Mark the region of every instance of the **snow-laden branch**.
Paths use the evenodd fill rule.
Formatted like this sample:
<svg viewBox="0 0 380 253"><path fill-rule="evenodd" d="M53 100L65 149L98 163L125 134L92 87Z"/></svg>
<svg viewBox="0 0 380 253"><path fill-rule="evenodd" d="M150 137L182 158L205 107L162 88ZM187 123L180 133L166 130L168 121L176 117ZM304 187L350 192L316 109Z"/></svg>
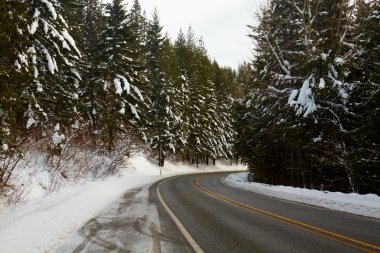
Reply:
<svg viewBox="0 0 380 253"><path fill-rule="evenodd" d="M330 108L326 107L322 107L321 105L321 109L324 109L331 113L336 119L337 121L337 126L338 126L340 131L345 132L345 130L338 115Z"/></svg>
<svg viewBox="0 0 380 253"><path fill-rule="evenodd" d="M269 40L267 35L266 34L265 38L267 42L271 49L271 50L276 58L281 68L286 74L290 76L290 71L285 67L284 63L283 63L273 47Z"/></svg>
<svg viewBox="0 0 380 253"><path fill-rule="evenodd" d="M353 1L350 12L349 11L348 19L352 19L354 14L354 12L356 8L356 2L358 1L354 0ZM345 37L346 39L348 29L348 25L347 24L342 35L340 39L340 44L341 46L344 42Z"/></svg>

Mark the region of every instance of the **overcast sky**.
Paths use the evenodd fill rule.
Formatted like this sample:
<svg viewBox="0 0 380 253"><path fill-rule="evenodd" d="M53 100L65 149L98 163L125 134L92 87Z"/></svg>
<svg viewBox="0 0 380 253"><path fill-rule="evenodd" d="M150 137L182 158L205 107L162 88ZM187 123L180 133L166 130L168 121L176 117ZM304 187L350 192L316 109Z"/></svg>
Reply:
<svg viewBox="0 0 380 253"><path fill-rule="evenodd" d="M191 25L197 37L202 37L211 58L215 58L220 65L236 68L243 60L247 60L251 55L252 44L246 36L248 32L246 25L254 23L254 14L262 0L140 0L140 4L150 18L155 6L157 7L161 21L164 28L169 34L171 38L175 39L181 27L185 33ZM130 8L132 0L126 0Z"/></svg>

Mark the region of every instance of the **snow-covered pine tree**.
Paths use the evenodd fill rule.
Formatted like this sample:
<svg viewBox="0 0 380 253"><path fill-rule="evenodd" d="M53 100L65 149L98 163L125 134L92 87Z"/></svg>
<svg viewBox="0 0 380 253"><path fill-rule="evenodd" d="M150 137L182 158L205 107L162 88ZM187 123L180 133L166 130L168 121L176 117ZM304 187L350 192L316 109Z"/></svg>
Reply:
<svg viewBox="0 0 380 253"><path fill-rule="evenodd" d="M211 79L212 75L211 68L211 64L202 40L197 41L193 32L190 28L186 36L186 41L187 53L189 54L186 59L188 62L186 68L187 79L189 86L189 99L187 105L187 115L189 131L189 137L187 141L187 146L191 154L193 162L197 163L201 163L204 158L211 155L211 149L209 145L209 138L211 138L209 123L207 99L207 96L214 91L212 85Z"/></svg>
<svg viewBox="0 0 380 253"><path fill-rule="evenodd" d="M288 165L293 161L284 161L283 157L289 152L299 153L290 150L302 150L298 145L290 146L291 139L284 137L293 135L297 131L287 127L299 125L294 123L294 118L289 107L287 109L288 95L295 80L292 73L297 62L299 49L296 36L298 24L295 17L296 13L289 3L285 1L270 1L267 6L263 6L258 18L258 26L250 26L251 32L250 36L256 43L254 59L252 63L252 80L248 86L249 92L237 109L241 113L237 130L239 134L236 149L240 151L243 159L250 164L252 174L256 180L271 180L280 173L281 168L286 167L297 168L297 165ZM298 162L303 158L299 157Z"/></svg>
<svg viewBox="0 0 380 253"><path fill-rule="evenodd" d="M378 170L380 162L380 68L380 62L379 58L380 52L380 2L372 0L371 1L359 0L357 3L357 9L355 27L355 52L351 63L351 67L353 74L354 88L350 98L350 108L353 113L354 117L351 117L349 134L353 150L352 157L357 178L359 191L365 193L369 192L374 193L379 193L380 185L380 179L378 175Z"/></svg>
<svg viewBox="0 0 380 253"><path fill-rule="evenodd" d="M99 70L101 79L94 83L97 85L101 84L103 89L101 94L96 94L98 103L95 109L97 114L98 128L102 133L102 135L109 151L111 151L118 133L126 133L132 127L138 132L138 122L141 118L140 109L144 104L144 99L138 87L144 75L141 71L140 67L131 56L133 54L129 47L132 38L128 25L125 7L123 5L121 0L114 0L107 5L106 26L102 33L98 49L101 53Z"/></svg>
<svg viewBox="0 0 380 253"><path fill-rule="evenodd" d="M69 26L69 30L70 34L74 39L78 47L83 55L83 46L82 42L83 38L84 21L85 17L85 11L91 3L89 0L60 0L60 4L64 11L63 15Z"/></svg>
<svg viewBox="0 0 380 253"><path fill-rule="evenodd" d="M164 72L166 74L168 95L167 97L168 105L170 109L170 129L174 136L174 145L176 153L181 153L183 150L186 143L186 138L184 138L184 128L186 124L183 118L184 116L183 114L185 102L184 99L184 81L181 76L177 61L175 50L167 34L166 33L166 38L163 42L162 53L161 65Z"/></svg>
<svg viewBox="0 0 380 253"><path fill-rule="evenodd" d="M49 125L61 122L68 126L74 123L77 118L78 94L79 82L81 78L76 68L76 63L79 59L81 55L74 40L69 33L68 25L62 15L62 10L60 6L56 1L46 0L32 0L28 2L29 7L28 30L30 41L30 45L28 52L34 78L33 84L28 87L25 91L25 95L28 96L29 106L26 116L28 119L27 124L27 128L37 125L44 126L41 122L47 120Z"/></svg>
<svg viewBox="0 0 380 253"><path fill-rule="evenodd" d="M192 64L189 51L186 45L186 40L185 35L180 28L180 30L174 43L174 48L176 63L179 73L180 82L179 93L180 98L177 103L180 103L181 124L180 135L180 142L184 149L182 150L183 154L183 160L187 160L190 161L190 153L187 147L189 135L189 107L188 107L190 96L188 68L189 65Z"/></svg>
<svg viewBox="0 0 380 253"><path fill-rule="evenodd" d="M78 18L83 20L76 25L78 28L78 34L75 30L74 35L77 42L78 40L81 47L82 58L79 66L82 79L80 83L80 98L83 102L84 107L80 110L84 111L84 121L89 123L88 129L93 135L93 140L94 145L98 139L99 126L100 110L98 114L99 104L103 103L105 97L101 73L101 53L99 49L100 39L101 34L105 26L103 15L103 6L99 0L75 0L76 5L70 8L80 9L79 10L73 11L74 15L73 19ZM70 17L72 14L65 14Z"/></svg>
<svg viewBox="0 0 380 253"><path fill-rule="evenodd" d="M21 0L7 0L0 3L0 164L0 189L7 184L11 173L10 168L6 165L10 163L5 161L16 154L21 152L20 147L21 142L25 134L25 128L26 120L24 120L24 114L28 108L24 106L28 101L22 95L28 84L32 81L32 77L28 60L27 52L29 44L27 26L27 4Z"/></svg>
<svg viewBox="0 0 380 253"><path fill-rule="evenodd" d="M234 118L232 115L232 107L234 100L233 98L234 94L235 75L231 69L227 68L221 68L215 60L212 65L212 73L213 93L208 94L209 98L212 101L209 103L208 115L210 119L209 123L211 126L211 131L214 138L210 138L210 145L213 151L214 159L221 158L232 158L232 145L235 134L233 127Z"/></svg>
<svg viewBox="0 0 380 253"><path fill-rule="evenodd" d="M334 180L337 187L353 191L357 191L355 179L355 174L352 162L352 151L347 140L347 125L345 121L349 114L348 101L353 84L349 80L350 71L349 64L353 49L351 42L352 29L353 7L350 2L338 0L334 1L323 1L308 1L298 3L292 1L293 7L298 13L298 17L301 22L299 42L302 42L303 56L298 67L299 71L297 75L301 80L297 89L293 90L289 97L289 104L295 108L297 116L307 117L312 120L307 122L306 128L311 135L311 139L305 148L307 152L306 157L310 164L318 164L318 169L324 171L330 180ZM310 174L317 178L318 173L313 173L313 169ZM326 182L322 177L317 180Z"/></svg>
<svg viewBox="0 0 380 253"><path fill-rule="evenodd" d="M180 77L181 84L178 90L181 98L181 117L180 140L183 145L183 159L193 163L209 163L209 159L215 159L223 157L230 157L231 153L231 136L233 135L232 124L232 118L228 118L231 103L229 96L225 96L224 90L233 83L234 76L228 81L223 77L228 71L218 67L219 73L222 77L216 82L216 72L211 61L208 56L202 39L197 40L194 34L190 28L186 36L181 30L174 45ZM223 107L228 104L229 108Z"/></svg>
<svg viewBox="0 0 380 253"><path fill-rule="evenodd" d="M162 27L160 24L157 12L155 10L152 20L149 22L147 32L147 65L148 79L151 87L150 96L151 104L149 114L151 119L155 119L150 122L149 130L151 138L150 143L151 148L158 151L159 162L159 166L164 166L164 162L166 157L176 152L178 140L178 126L180 123L180 116L178 115L177 100L177 90L175 86L176 78L175 73L171 73L176 66L174 62L175 57L168 39L162 35Z"/></svg>
<svg viewBox="0 0 380 253"><path fill-rule="evenodd" d="M343 158L335 163L331 160L342 150L340 157L348 155L344 140L345 136L344 120L347 113L347 101L351 85L347 82L349 74L347 63L351 54L348 38L351 27L350 17L352 9L347 1L332 1L273 0L263 9L259 19L259 25L252 28L251 37L256 41L255 58L253 62L255 80L252 84L250 94L244 101L246 109L242 110L243 118L241 123L248 125L238 130L243 136L241 145L251 150L245 154L252 167L256 168L255 175L257 179L270 178L274 181L304 186L316 184L320 184L325 181L315 169L325 169L330 180L335 180L345 174L350 179L349 165L345 164ZM345 179L340 181L347 186L351 184L350 180ZM334 164L333 169L325 164ZM289 109L293 108L294 113Z"/></svg>
<svg viewBox="0 0 380 253"><path fill-rule="evenodd" d="M129 45L130 51L131 53L130 58L134 59L135 64L134 65L135 71L139 73L139 77L136 81L141 93L144 97L145 101L145 105L139 108L143 117L140 121L139 127L143 133L144 132L147 131L148 120L144 116L148 115L148 111L151 104L149 91L150 92L149 82L148 81L145 72L147 67L146 56L147 48L146 41L148 21L145 14L140 5L139 0L134 0L130 10L127 14L127 21L131 37ZM146 142L146 138L143 134L143 138Z"/></svg>
<svg viewBox="0 0 380 253"><path fill-rule="evenodd" d="M139 64L142 68L146 68L146 42L147 30L148 22L142 11L141 6L138 0L134 0L133 4L131 9L127 15L129 28L133 40L131 40L130 48L132 53L134 54L133 57ZM145 82L142 89L147 89Z"/></svg>
<svg viewBox="0 0 380 253"><path fill-rule="evenodd" d="M232 108L234 120L233 121L233 125L235 133L233 147L233 152L236 159L243 159L248 156L244 153L248 150L248 153L250 148L244 147L246 142L248 138L244 135L246 127L246 124L242 123L244 115L244 112L246 108L244 102L243 104L243 99L246 98L250 91L250 87L254 76L253 73L252 64L243 61L243 64L239 65L236 74L235 82L234 82L236 86L235 101Z"/></svg>
<svg viewBox="0 0 380 253"><path fill-rule="evenodd" d="M238 66L236 73L236 77L235 81L236 87L236 92L235 97L238 99L245 97L249 89L248 87L252 81L253 76L252 71L252 66L249 62L244 62Z"/></svg>

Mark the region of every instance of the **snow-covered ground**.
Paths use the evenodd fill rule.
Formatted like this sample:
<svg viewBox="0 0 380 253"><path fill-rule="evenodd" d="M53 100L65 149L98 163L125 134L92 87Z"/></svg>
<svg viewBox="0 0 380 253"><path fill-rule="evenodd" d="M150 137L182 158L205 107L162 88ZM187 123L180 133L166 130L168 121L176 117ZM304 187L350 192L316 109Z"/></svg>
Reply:
<svg viewBox="0 0 380 253"><path fill-rule="evenodd" d="M16 205L10 205L0 204L0 252L14 253L25 252L49 252L75 232L89 220L118 199L128 190L149 184L169 176L188 173L233 170L245 170L242 166L231 166L219 163L215 166L199 166L179 165L167 162L160 177L160 168L146 159L143 155L139 154L128 160L123 169L121 175L110 177L100 181L83 183L79 185L63 187L59 191L48 194L44 181L47 177L46 172L43 168L35 168L33 180L30 184L31 189L25 201Z"/></svg>
<svg viewBox="0 0 380 253"><path fill-rule="evenodd" d="M380 196L373 194L369 194L363 195L352 193L347 194L339 192L333 192L313 190L286 186L276 186L253 182L249 182L247 178L247 172L243 172L239 173L235 173L228 176L223 181L230 186L261 194L287 200L326 208L353 214L376 218L380 219Z"/></svg>

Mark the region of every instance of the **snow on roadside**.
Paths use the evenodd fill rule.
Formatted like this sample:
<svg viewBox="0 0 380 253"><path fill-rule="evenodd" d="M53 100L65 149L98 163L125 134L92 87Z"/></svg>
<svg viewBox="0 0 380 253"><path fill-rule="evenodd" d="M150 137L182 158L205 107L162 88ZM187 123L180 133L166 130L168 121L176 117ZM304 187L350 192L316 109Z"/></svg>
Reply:
<svg viewBox="0 0 380 253"><path fill-rule="evenodd" d="M197 167L186 165L178 165L171 163L167 163L162 171L163 176L160 176L160 169L157 165L150 163L142 154L138 154L129 160L123 169L121 175L110 177L102 181L91 182L75 186L69 186L49 195L41 190L37 191L33 191L32 197L25 202L14 206L9 206L0 204L0 252L14 253L23 252L35 253L49 252L62 242L70 235L75 232L90 219L97 215L105 208L122 196L125 192L133 188L137 188L154 182L169 176L188 173L233 170L244 170L245 168L241 166L232 166L224 164L218 164L215 166L209 166ZM36 174L32 183L36 186L31 188L41 189L40 185L46 181L47 176L42 174L47 171L40 168L36 168Z"/></svg>
<svg viewBox="0 0 380 253"><path fill-rule="evenodd" d="M211 166L201 165L198 167L192 165L186 164L169 162L165 161L165 165L161 172L165 176L170 176L182 174L193 173L211 172L226 171L239 171L248 170L246 165L239 165L217 161L215 166ZM149 175L159 175L160 171L160 167L148 160L143 154L138 154L127 162L126 166L129 170L140 174Z"/></svg>
<svg viewBox="0 0 380 253"><path fill-rule="evenodd" d="M347 194L339 192L333 192L313 190L286 186L278 186L263 184L261 183L249 182L247 178L247 172L240 173L235 173L228 176L223 181L230 186L261 194L291 201L322 207L329 209L380 219L380 196L373 194L359 195L361 194L351 193Z"/></svg>
<svg viewBox="0 0 380 253"><path fill-rule="evenodd" d="M69 235L75 232L79 227L128 190L135 187L139 187L145 184L152 183L160 178L159 176L127 175L120 177L116 177L110 178L102 182L94 182L83 186L66 188L60 192L39 199L31 202L20 205L0 215L0 235L1 241L0 248L0 252L47 252L56 246Z"/></svg>

